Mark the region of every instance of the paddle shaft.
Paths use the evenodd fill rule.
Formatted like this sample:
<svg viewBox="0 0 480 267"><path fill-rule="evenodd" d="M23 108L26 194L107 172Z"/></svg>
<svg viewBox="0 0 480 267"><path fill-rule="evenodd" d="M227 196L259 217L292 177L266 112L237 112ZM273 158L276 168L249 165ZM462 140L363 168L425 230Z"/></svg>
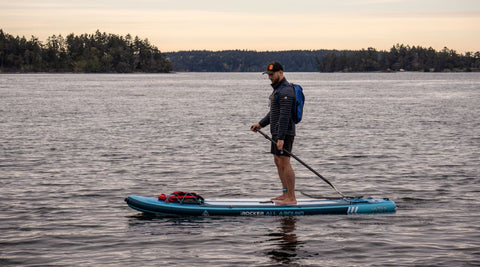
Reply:
<svg viewBox="0 0 480 267"><path fill-rule="evenodd" d="M347 197L342 193L329 181L312 168L303 161L289 151L284 149L283 151L287 154L295 159L304 166L311 171L320 178L328 184L339 194L343 197ZM269 136L258 129L255 130L258 132L271 142L276 145L278 143L274 140Z"/></svg>

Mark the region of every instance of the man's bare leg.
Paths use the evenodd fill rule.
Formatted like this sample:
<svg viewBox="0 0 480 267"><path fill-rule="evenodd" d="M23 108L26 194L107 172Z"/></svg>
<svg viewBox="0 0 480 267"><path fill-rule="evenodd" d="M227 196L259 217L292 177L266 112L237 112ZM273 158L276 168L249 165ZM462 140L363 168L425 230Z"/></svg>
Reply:
<svg viewBox="0 0 480 267"><path fill-rule="evenodd" d="M295 175L292 167L290 163L290 157L284 156L280 156L274 155L274 159L283 188L286 188L286 191L282 195L272 199L273 200L281 200L276 204L280 205L295 204L297 203L295 195Z"/></svg>
<svg viewBox="0 0 480 267"><path fill-rule="evenodd" d="M284 178L285 177L281 175L282 171L281 168L281 164L279 156L274 155L274 162L277 168L278 175L282 185L283 193L283 194L273 198L270 199L273 200L281 200L285 199L286 195L286 193L288 190L286 186L286 182Z"/></svg>

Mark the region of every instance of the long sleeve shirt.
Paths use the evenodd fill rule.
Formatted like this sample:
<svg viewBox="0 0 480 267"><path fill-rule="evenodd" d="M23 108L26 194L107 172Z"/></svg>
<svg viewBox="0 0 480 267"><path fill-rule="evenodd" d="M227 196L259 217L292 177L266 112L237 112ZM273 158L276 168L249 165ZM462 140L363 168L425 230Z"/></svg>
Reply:
<svg viewBox="0 0 480 267"><path fill-rule="evenodd" d="M292 118L292 112L293 106L295 102L295 92L293 86L291 86L285 78L283 80L277 83L271 85L273 89L273 91L269 98L270 100L270 112L259 122L260 126L264 127L270 124L270 131L273 137L279 140L284 140L286 135L295 136L295 124Z"/></svg>

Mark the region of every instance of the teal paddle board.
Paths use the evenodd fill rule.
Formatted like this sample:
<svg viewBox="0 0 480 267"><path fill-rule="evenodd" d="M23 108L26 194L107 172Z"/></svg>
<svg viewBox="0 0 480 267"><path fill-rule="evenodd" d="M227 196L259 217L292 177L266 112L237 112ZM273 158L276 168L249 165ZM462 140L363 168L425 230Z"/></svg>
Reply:
<svg viewBox="0 0 480 267"><path fill-rule="evenodd" d="M275 201L271 201L263 199L205 199L198 203L182 203L160 200L156 197L150 197L131 195L124 200L133 209L146 213L161 215L186 216L296 216L311 215L334 214L365 214L395 212L396 208L396 204L392 201L386 198L349 198L327 199L297 199L297 204L291 205L277 205Z"/></svg>

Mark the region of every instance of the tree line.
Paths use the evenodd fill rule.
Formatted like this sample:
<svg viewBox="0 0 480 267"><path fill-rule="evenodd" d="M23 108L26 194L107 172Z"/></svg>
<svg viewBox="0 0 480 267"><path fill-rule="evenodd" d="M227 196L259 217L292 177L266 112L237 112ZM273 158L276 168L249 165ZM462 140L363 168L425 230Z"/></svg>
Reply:
<svg viewBox="0 0 480 267"><path fill-rule="evenodd" d="M460 54L446 47L440 51L429 48L399 44L394 45L389 51L378 51L374 48L363 49L358 51L346 50L309 50L267 51L261 52L245 50L203 51L196 50L162 53L146 39L141 39L137 36L133 38L129 33L125 36L103 33L98 30L93 34L83 34L78 36L72 33L64 37L60 35L49 36L44 44L34 36L29 39L4 33L0 28L0 72L102 72L106 73L153 72L262 72L270 61L279 61L284 65L287 72L341 72L390 71L480 71L480 52Z"/></svg>
<svg viewBox="0 0 480 267"><path fill-rule="evenodd" d="M263 72L270 61L279 61L284 65L285 71L296 72L314 72L318 71L318 65L322 57L327 54L331 50L301 50L279 51L269 51L261 52L245 50L204 51L196 50L191 51L182 51L165 53L172 63L174 71L185 72Z"/></svg>
<svg viewBox="0 0 480 267"><path fill-rule="evenodd" d="M406 46L402 44L396 44L388 51L378 51L373 48L363 49L359 51L332 51L323 56L318 66L318 70L322 72L354 72L377 71L423 71L432 72L455 71L480 71L480 52L468 52L464 54L460 54L446 47L440 51L431 48L426 48L419 46Z"/></svg>
<svg viewBox="0 0 480 267"><path fill-rule="evenodd" d="M342 51L332 50L298 50L271 52L263 52L239 50L213 51L185 51L166 53L167 57L172 61L174 71L193 72L257 72L264 71L266 64L275 60L281 62L285 67L285 71L298 72L360 72L383 71L424 71L431 72L454 71L480 71L480 52L460 54L446 47L440 51L430 48L397 44L388 51L378 51L374 48L363 49L358 51L346 50Z"/></svg>
<svg viewBox="0 0 480 267"><path fill-rule="evenodd" d="M64 37L60 35L51 35L44 44L33 35L28 41L25 37L13 36L0 29L0 72L77 72L100 73L161 72L170 72L172 68L171 62L154 46L146 39L141 39L137 36L133 38L129 33L125 36L103 33L97 30L94 34L83 34L78 36L72 33Z"/></svg>

